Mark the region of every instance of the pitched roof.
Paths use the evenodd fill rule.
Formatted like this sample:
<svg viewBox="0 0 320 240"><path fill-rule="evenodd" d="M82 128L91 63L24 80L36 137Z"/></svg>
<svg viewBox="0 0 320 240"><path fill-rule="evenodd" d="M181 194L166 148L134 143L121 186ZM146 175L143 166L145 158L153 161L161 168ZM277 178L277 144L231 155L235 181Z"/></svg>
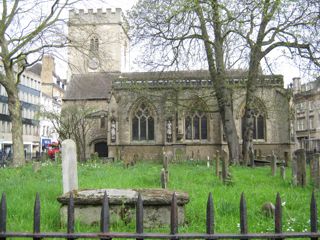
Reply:
<svg viewBox="0 0 320 240"><path fill-rule="evenodd" d="M111 92L112 80L119 78L120 73L88 73L86 74L77 74L72 76L70 83L68 83L68 87L63 99L66 100L81 100L85 99L89 100L98 99L109 99Z"/></svg>

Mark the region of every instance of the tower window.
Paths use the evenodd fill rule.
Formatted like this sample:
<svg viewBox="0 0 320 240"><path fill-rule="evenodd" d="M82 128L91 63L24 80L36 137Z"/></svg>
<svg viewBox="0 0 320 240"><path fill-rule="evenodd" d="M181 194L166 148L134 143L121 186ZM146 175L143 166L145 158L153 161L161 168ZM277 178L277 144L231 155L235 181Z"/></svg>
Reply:
<svg viewBox="0 0 320 240"><path fill-rule="evenodd" d="M90 54L94 54L98 53L99 49L99 39L96 37L92 37L90 40Z"/></svg>

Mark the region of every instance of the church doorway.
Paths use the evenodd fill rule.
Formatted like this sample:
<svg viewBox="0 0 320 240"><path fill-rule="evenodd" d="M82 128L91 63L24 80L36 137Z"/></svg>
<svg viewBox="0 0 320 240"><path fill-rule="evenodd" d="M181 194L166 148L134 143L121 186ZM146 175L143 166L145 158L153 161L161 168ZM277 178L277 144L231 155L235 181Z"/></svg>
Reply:
<svg viewBox="0 0 320 240"><path fill-rule="evenodd" d="M100 143L96 143L94 146L94 152L97 152L98 153L98 157L108 157L108 147L106 142L98 142Z"/></svg>

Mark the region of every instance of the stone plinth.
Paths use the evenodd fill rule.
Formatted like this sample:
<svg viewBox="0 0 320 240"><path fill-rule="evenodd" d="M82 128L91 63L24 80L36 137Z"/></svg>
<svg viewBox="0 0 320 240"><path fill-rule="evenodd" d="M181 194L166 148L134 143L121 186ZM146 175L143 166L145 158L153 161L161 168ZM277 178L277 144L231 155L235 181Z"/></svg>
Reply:
<svg viewBox="0 0 320 240"><path fill-rule="evenodd" d="M96 190L90 190L74 191L75 217L76 220L82 223L90 225L99 223L100 219L102 200L105 192L107 192L109 202L110 214L110 221L113 223L120 221L127 223L135 220L135 207L139 192L142 196L144 211L144 227L148 228L169 225L170 223L170 212L172 196L173 192L163 189L98 189ZM183 224L185 220L184 206L189 202L189 194L182 192L176 192L177 199L179 224ZM69 192L59 197L58 200L62 205L60 210L61 222L65 225L67 218L67 206L69 199Z"/></svg>

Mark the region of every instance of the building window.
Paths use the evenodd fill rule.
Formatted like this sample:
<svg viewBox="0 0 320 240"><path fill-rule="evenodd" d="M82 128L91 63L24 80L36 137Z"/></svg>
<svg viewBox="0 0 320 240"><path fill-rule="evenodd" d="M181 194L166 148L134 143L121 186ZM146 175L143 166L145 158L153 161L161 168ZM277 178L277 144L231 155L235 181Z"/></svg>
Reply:
<svg viewBox="0 0 320 240"><path fill-rule="evenodd" d="M2 108L2 114L7 114L7 104L3 103Z"/></svg>
<svg viewBox="0 0 320 240"><path fill-rule="evenodd" d="M116 142L116 122L113 118L111 121L110 131L111 133L111 142Z"/></svg>
<svg viewBox="0 0 320 240"><path fill-rule="evenodd" d="M105 116L103 116L105 115L101 116L100 121L100 128L105 128Z"/></svg>
<svg viewBox="0 0 320 240"><path fill-rule="evenodd" d="M315 128L314 125L314 119L315 118L311 117L309 119L309 129L314 129Z"/></svg>
<svg viewBox="0 0 320 240"><path fill-rule="evenodd" d="M304 124L305 119L298 119L297 122L297 130L299 131L300 130L304 130L305 129Z"/></svg>
<svg viewBox="0 0 320 240"><path fill-rule="evenodd" d="M256 140L264 140L265 138L265 128L266 130L265 122L265 118L263 114L258 111L255 110L253 117L253 139ZM244 135L245 125L244 127L245 120L243 115L241 124L242 130L242 136Z"/></svg>
<svg viewBox="0 0 320 240"><path fill-rule="evenodd" d="M99 39L96 37L92 37L90 40L90 53L93 54L97 54L99 50Z"/></svg>
<svg viewBox="0 0 320 240"><path fill-rule="evenodd" d="M139 141L148 140L154 140L154 119L151 115L150 110L146 104L142 103L137 109L134 113L132 119L132 139L135 140Z"/></svg>
<svg viewBox="0 0 320 240"><path fill-rule="evenodd" d="M188 140L203 140L207 139L207 118L204 113L197 111L191 115L188 115L185 119L185 138Z"/></svg>

